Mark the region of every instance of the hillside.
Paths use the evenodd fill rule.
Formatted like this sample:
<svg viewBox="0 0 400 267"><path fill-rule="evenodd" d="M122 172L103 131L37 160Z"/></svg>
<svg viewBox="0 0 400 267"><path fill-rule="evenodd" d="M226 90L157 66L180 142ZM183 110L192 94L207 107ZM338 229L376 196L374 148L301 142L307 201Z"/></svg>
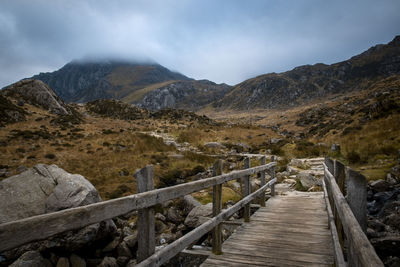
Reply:
<svg viewBox="0 0 400 267"><path fill-rule="evenodd" d="M313 65L307 65L294 68L293 70L282 73L272 73L259 76L245 81L237 85L220 100L214 103L213 107L221 110L230 109L245 110L259 108L286 108L299 105L334 94L351 92L366 89L371 83L395 74L400 73L400 36L396 36L391 42L386 45L377 45L359 55L355 56L348 60L330 65L326 65L321 63Z"/></svg>
<svg viewBox="0 0 400 267"><path fill-rule="evenodd" d="M123 61L103 60L97 61L72 61L57 71L49 73L41 73L31 78L40 80L48 84L65 102L86 102L97 99L107 99L111 98L120 99L125 97L140 89L144 88L150 85L168 81L183 80L190 80L189 78L179 73L173 72L158 64L154 63L143 63Z"/></svg>

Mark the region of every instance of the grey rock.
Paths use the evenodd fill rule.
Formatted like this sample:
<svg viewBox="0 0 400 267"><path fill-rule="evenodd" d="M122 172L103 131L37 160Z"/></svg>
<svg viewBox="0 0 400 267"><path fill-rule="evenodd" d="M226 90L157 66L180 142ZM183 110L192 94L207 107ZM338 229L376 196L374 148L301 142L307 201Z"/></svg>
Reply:
<svg viewBox="0 0 400 267"><path fill-rule="evenodd" d="M296 178L299 179L300 182L305 189L307 189L307 190L316 185L319 185L319 183L315 177L309 173L305 172L301 172L297 174Z"/></svg>
<svg viewBox="0 0 400 267"><path fill-rule="evenodd" d="M127 267L132 267L136 266L137 262L136 263L136 259L132 259L134 260L130 260L126 266Z"/></svg>
<svg viewBox="0 0 400 267"><path fill-rule="evenodd" d="M212 215L212 203L208 203L208 204L195 207L191 211L186 218L184 224L189 227L194 228L199 226L203 223L209 220Z"/></svg>
<svg viewBox="0 0 400 267"><path fill-rule="evenodd" d="M60 257L57 263L56 267L69 267L70 265L68 258L62 257Z"/></svg>
<svg viewBox="0 0 400 267"><path fill-rule="evenodd" d="M217 142L209 142L204 144L205 147L214 148L224 148L224 147L221 143Z"/></svg>
<svg viewBox="0 0 400 267"><path fill-rule="evenodd" d="M381 192L388 191L390 189L390 185L387 181L380 179L375 181L374 181L370 183L371 188L376 192Z"/></svg>
<svg viewBox="0 0 400 267"><path fill-rule="evenodd" d="M82 258L79 256L75 254L71 254L70 258L69 256L69 262L70 260L71 267L86 267L86 261Z"/></svg>
<svg viewBox="0 0 400 267"><path fill-rule="evenodd" d="M50 262L42 257L40 253L36 251L29 251L25 253L20 257L20 258L10 265L10 267L35 267L52 266Z"/></svg>
<svg viewBox="0 0 400 267"><path fill-rule="evenodd" d="M105 257L100 264L99 267L119 267L117 263L117 260L115 258L111 257Z"/></svg>
<svg viewBox="0 0 400 267"><path fill-rule="evenodd" d="M105 252L110 252L117 248L118 244L119 245L121 239L118 235L118 237L116 237L104 247L102 251Z"/></svg>
<svg viewBox="0 0 400 267"><path fill-rule="evenodd" d="M117 258L117 262L118 266L126 266L130 259L130 258L124 256L120 256Z"/></svg>
<svg viewBox="0 0 400 267"><path fill-rule="evenodd" d="M189 195L187 195L183 197L183 215L185 215L189 214L192 209L198 206L201 206L202 204L196 200L193 196Z"/></svg>
<svg viewBox="0 0 400 267"><path fill-rule="evenodd" d="M134 232L132 229L126 226L125 226L122 231L123 237L129 236L133 234Z"/></svg>
<svg viewBox="0 0 400 267"><path fill-rule="evenodd" d="M39 80L25 79L11 85L3 89L3 94L10 97L17 97L21 98L28 103L34 105L41 107L55 114L62 115L66 115L71 114L71 110L64 102L48 85L43 82Z"/></svg>
<svg viewBox="0 0 400 267"><path fill-rule="evenodd" d="M126 257L131 258L132 258L132 254L127 244L127 243L124 242L124 241L120 243L117 248L118 256Z"/></svg>
<svg viewBox="0 0 400 267"><path fill-rule="evenodd" d="M155 218L156 219L161 221L164 222L166 221L166 217L160 213L156 213Z"/></svg>
<svg viewBox="0 0 400 267"><path fill-rule="evenodd" d="M129 236L125 237L123 241L127 244L128 247L132 249L133 248L134 248L138 241L137 232L135 232L135 233Z"/></svg>
<svg viewBox="0 0 400 267"><path fill-rule="evenodd" d="M163 222L159 220L156 220L155 223L155 229L156 233L161 233L163 232L168 228L166 224Z"/></svg>
<svg viewBox="0 0 400 267"><path fill-rule="evenodd" d="M181 215L179 210L175 207L170 207L168 210L167 215L167 219L172 222L178 224L183 221L183 217Z"/></svg>
<svg viewBox="0 0 400 267"><path fill-rule="evenodd" d="M271 138L270 140L270 144L276 144L283 140L284 139L278 138Z"/></svg>

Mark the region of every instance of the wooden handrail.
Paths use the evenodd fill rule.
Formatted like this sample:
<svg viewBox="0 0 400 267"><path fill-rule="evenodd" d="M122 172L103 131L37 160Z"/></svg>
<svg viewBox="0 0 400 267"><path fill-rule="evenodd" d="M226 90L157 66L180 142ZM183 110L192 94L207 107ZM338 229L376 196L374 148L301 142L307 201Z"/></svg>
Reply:
<svg viewBox="0 0 400 267"><path fill-rule="evenodd" d="M42 240L63 232L80 228L125 214L135 210L148 208L171 199L179 198L191 193L198 191L236 179L249 175L268 170L276 166L276 162L272 162L265 165L255 167L248 169L235 171L209 178L165 188L153 190L137 194L83 206L31 217L15 221L0 224L0 252L15 248L21 245L34 241Z"/></svg>
<svg viewBox="0 0 400 267"><path fill-rule="evenodd" d="M334 207L338 214L348 241L348 261L351 266L368 266L375 267L384 266L382 262L375 252L375 250L364 233L362 229L340 189L334 177L329 170L326 164L323 164L324 168L324 180L327 186L328 193L329 193L333 200L332 207Z"/></svg>

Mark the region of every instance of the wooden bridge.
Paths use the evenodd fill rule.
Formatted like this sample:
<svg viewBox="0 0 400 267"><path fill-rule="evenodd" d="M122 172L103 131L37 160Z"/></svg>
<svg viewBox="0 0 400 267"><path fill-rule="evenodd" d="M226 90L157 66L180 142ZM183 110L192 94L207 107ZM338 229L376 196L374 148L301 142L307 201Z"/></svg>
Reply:
<svg viewBox="0 0 400 267"><path fill-rule="evenodd" d="M153 167L148 166L136 172L138 194L84 206L32 217L0 225L0 252L15 248L27 243L44 239L63 232L80 228L138 210L138 245L137 266L160 266L211 231L213 235L213 252L201 266L364 266L384 266L364 233L366 226L366 185L365 178L337 161L326 158L323 166L324 172L323 187L324 191L312 193L294 192L280 194L276 188L275 165L273 156L270 163L266 164L266 158L262 156L260 166L250 168L250 158L245 159L245 169L222 174L221 160L214 165L214 177L166 188L153 190ZM160 250L155 251L154 206L168 200L178 198L213 186L213 218L183 236ZM243 198L230 208L222 211L222 184L236 179L241 181ZM230 217L243 208L244 223L226 241L222 242L222 224L227 223ZM261 185L255 192L251 192L250 182L251 176L259 173ZM250 203L259 202L260 209L251 216ZM271 198L265 202L265 191L270 188ZM266 182L266 172L270 173L270 179Z"/></svg>

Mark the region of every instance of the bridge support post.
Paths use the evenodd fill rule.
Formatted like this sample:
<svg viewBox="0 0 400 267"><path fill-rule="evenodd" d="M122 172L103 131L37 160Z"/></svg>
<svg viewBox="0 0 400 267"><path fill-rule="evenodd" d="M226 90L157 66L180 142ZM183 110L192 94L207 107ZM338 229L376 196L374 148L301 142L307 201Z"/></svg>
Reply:
<svg viewBox="0 0 400 267"><path fill-rule="evenodd" d="M266 184L265 171L262 171L260 174L260 187L264 186ZM260 197L260 203L261 207L265 207L265 191ZM265 165L266 163L266 158L267 157L263 156L260 161L260 165Z"/></svg>
<svg viewBox="0 0 400 267"><path fill-rule="evenodd" d="M222 253L222 226L223 225L219 224L214 228L213 232L212 247L212 252L217 255L221 255ZM221 212L222 208L222 184L218 184L218 185L213 186L213 217L217 216ZM217 161L216 161L213 167L213 176L222 175L223 163L221 159Z"/></svg>
<svg viewBox="0 0 400 267"><path fill-rule="evenodd" d="M147 208L138 210L138 219L137 223L138 233L138 248L137 261L138 263L144 260L150 256L155 252L155 225L154 210L151 206L151 208ZM146 166L146 167L136 171L134 174L137 180L137 192L140 193L152 190L154 189L153 176L153 166L151 165Z"/></svg>
<svg viewBox="0 0 400 267"><path fill-rule="evenodd" d="M271 166L270 172L271 180L275 178L275 166L273 166L272 168ZM271 189L271 196L275 196L275 184L272 184ZM271 162L275 162L275 157L273 154L271 157Z"/></svg>
<svg viewBox="0 0 400 267"><path fill-rule="evenodd" d="M244 188L243 197L244 197L248 196L251 192L250 183L250 175L247 175L243 177L244 184ZM250 222L250 203L249 203L244 206L244 221L246 222ZM250 157L247 157L244 162L244 169L247 169L251 167Z"/></svg>

